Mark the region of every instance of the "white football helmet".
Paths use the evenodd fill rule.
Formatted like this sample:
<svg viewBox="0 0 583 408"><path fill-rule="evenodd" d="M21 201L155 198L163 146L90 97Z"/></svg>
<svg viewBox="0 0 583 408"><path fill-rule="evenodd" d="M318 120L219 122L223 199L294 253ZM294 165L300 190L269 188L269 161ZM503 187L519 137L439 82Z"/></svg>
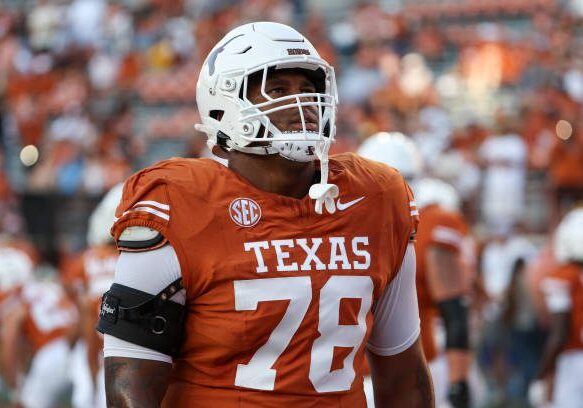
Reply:
<svg viewBox="0 0 583 408"><path fill-rule="evenodd" d="M22 286L27 282L31 280L33 276L33 263L29 256L24 252L18 249L9 247L0 248L0 293L4 293L11 290Z"/></svg>
<svg viewBox="0 0 583 408"><path fill-rule="evenodd" d="M411 181L421 176L423 161L422 157L416 145L410 138L399 132L380 132L371 136L364 141L356 152L363 157L381 162L395 168L409 181Z"/></svg>
<svg viewBox="0 0 583 408"><path fill-rule="evenodd" d="M447 210L452 211L459 211L460 205L460 198L453 186L441 180L433 178L422 178L413 184L412 188L415 194L415 200L418 208L423 208L433 204L437 204Z"/></svg>
<svg viewBox="0 0 583 408"><path fill-rule="evenodd" d="M583 208L577 208L566 214L555 231L554 242L554 250L557 260L561 263L566 263L574 261L579 262L583 262Z"/></svg>
<svg viewBox="0 0 583 408"><path fill-rule="evenodd" d="M120 183L115 186L108 192L97 206L90 217L89 222L87 236L87 241L89 246L105 245L113 241L110 235L110 230L115 220L115 211L122 197L123 183Z"/></svg>
<svg viewBox="0 0 583 408"><path fill-rule="evenodd" d="M317 200L316 211L325 203L328 210L335 210L333 198L338 195L338 187L327 184L328 170L328 151L336 130L335 126L337 98L337 87L333 68L321 58L312 44L301 34L291 27L282 24L269 22L259 22L243 25L229 32L210 52L203 64L197 84L197 103L202 123L195 127L208 135L208 147L212 150L217 145L225 149L233 149L243 152L263 155L270 154L279 154L287 159L304 162L319 159L322 179L320 184L311 187L310 196ZM273 99L265 90L268 71L291 68L304 70L314 82L317 92L295 94ZM299 132L276 128L268 116L287 109L298 110L302 128ZM248 99L247 91L251 75L261 79L261 92L266 102L254 103ZM318 112L318 132L308 130L304 111L305 107L316 107Z"/></svg>

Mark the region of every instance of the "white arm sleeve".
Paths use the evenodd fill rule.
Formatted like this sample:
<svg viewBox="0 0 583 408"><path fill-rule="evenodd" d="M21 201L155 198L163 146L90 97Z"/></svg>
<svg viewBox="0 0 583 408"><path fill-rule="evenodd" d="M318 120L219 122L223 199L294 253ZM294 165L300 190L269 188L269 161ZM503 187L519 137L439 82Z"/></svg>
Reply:
<svg viewBox="0 0 583 408"><path fill-rule="evenodd" d="M172 246L166 245L158 249L144 252L121 252L116 265L114 283L126 286L155 295L181 276L180 265L176 254ZM154 350L122 340L111 335L104 334L104 357L126 357L160 361L172 363L171 357ZM185 290L183 289L173 296L171 300L181 304L185 304Z"/></svg>
<svg viewBox="0 0 583 408"><path fill-rule="evenodd" d="M368 349L378 355L387 356L398 354L408 349L417 339L420 333L420 322L415 279L416 269L415 251L413 245L409 244L400 269L397 275L376 303L374 314L373 328L367 345Z"/></svg>

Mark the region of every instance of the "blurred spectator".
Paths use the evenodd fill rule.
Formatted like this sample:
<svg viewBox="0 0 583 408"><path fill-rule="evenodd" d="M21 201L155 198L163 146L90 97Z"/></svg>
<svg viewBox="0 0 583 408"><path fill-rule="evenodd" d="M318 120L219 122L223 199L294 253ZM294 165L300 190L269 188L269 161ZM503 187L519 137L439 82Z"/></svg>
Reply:
<svg viewBox="0 0 583 408"><path fill-rule="evenodd" d="M523 258L517 258L513 265L510 283L503 303L502 320L506 335L505 343L506 375L506 384L505 391L507 404L526 404L528 387L536 374L539 360L544 346L545 333L540 327L531 293L528 289L526 271L528 260Z"/></svg>
<svg viewBox="0 0 583 408"><path fill-rule="evenodd" d="M490 302L483 311L484 327L478 348L478 362L486 378L489 390L489 404L507 406L510 402L508 398L523 396L527 385L524 381L532 375L532 360L529 366L522 358L532 358L532 350L526 349L520 354L512 356L515 347L514 338L510 337L509 328L521 333L535 330L534 307L528 304L528 300L521 297L525 290L523 275L524 262L530 261L536 253L536 247L527 238L519 236L514 237L508 232L505 234L495 235L483 248L481 259L481 271L485 290ZM518 344L521 340L536 344L536 340L532 341L526 337L517 338ZM511 362L516 372L511 371L508 367ZM520 298L520 307L517 303Z"/></svg>
<svg viewBox="0 0 583 408"><path fill-rule="evenodd" d="M354 60L354 64L346 68L341 75L339 79L339 96L346 104L361 104L376 90L380 88L386 81L379 68L377 59L380 49L378 45L362 43L358 45Z"/></svg>
<svg viewBox="0 0 583 408"><path fill-rule="evenodd" d="M57 49L58 45L62 45L58 42L64 40L60 36L66 8L61 5L55 3L47 0L38 0L37 3L28 15L27 20L27 24L29 32L31 47L36 50L46 50Z"/></svg>
<svg viewBox="0 0 583 408"><path fill-rule="evenodd" d="M580 59L575 59L572 66L568 68L563 77L563 86L571 98L580 103L583 103L583 61Z"/></svg>
<svg viewBox="0 0 583 408"><path fill-rule="evenodd" d="M73 0L67 10L66 19L73 44L81 47L92 48L97 48L103 44L104 38L103 34L104 20L106 12L106 0Z"/></svg>
<svg viewBox="0 0 583 408"><path fill-rule="evenodd" d="M118 55L124 55L132 50L132 45L134 29L133 22L133 17L123 5L116 2L109 2L104 23L104 41L106 49L111 52Z"/></svg>
<svg viewBox="0 0 583 408"><path fill-rule="evenodd" d="M526 184L526 145L520 136L514 132L516 118L503 116L498 119L500 123L499 133L492 136L484 141L479 150L479 156L483 163L484 171L481 204L484 219L488 228L508 233L520 219L524 206L525 200L524 196Z"/></svg>
<svg viewBox="0 0 583 408"><path fill-rule="evenodd" d="M550 160L549 167L552 185L554 193L554 219L556 223L577 201L583 200L583 120L580 119L572 125L569 121L562 120L557 123L557 134L559 139L550 153Z"/></svg>
<svg viewBox="0 0 583 408"><path fill-rule="evenodd" d="M508 231L504 234L499 234L493 235L492 239L483 247L481 269L486 290L490 298L493 302L491 311L493 316L498 315L501 309L504 297L511 283L515 267L515 263L519 260L529 260L534 257L537 251L533 243L524 237L518 236L514 236Z"/></svg>

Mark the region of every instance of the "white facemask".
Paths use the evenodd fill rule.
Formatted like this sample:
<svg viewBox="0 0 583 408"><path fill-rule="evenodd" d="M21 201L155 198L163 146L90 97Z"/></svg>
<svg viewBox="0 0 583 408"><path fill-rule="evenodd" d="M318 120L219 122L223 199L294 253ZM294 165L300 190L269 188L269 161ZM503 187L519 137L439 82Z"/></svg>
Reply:
<svg viewBox="0 0 583 408"><path fill-rule="evenodd" d="M306 139L313 139L300 141L296 140L287 142L288 141L273 141L271 145L283 157L290 160L300 162L310 162L317 159L316 148L317 143L312 136L317 134L310 132L305 132Z"/></svg>
<svg viewBox="0 0 583 408"><path fill-rule="evenodd" d="M285 158L293 161L302 162L309 162L313 161L317 159L315 152L315 148L316 142L308 141L294 141L290 142L278 141L271 144L277 150L280 155Z"/></svg>

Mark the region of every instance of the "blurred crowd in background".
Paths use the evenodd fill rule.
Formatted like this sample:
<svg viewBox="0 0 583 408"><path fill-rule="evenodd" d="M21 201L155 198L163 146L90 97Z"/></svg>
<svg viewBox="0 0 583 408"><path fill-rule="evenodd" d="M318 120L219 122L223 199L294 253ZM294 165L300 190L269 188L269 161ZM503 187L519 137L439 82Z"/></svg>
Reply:
<svg viewBox="0 0 583 408"><path fill-rule="evenodd" d="M349 2L294 0L116 0L4 0L0 2L0 228L3 236L24 243L42 271L59 273L86 245L87 217L106 191L140 168L172 156L195 157L210 156L203 137L192 128L198 121L195 99L196 76L209 49L230 29L243 22L267 20L291 24L312 41L324 59L335 67L340 96L337 142L332 152L355 151L366 138L379 131L401 131L417 143L424 157L425 173L447 181L456 187L475 238L475 266L483 281L483 293L476 297L476 360L483 376L480 406L524 406L527 385L534 374L545 334L545 312L533 288L537 278L553 260L548 247L554 229L561 217L583 197L583 1L536 0L442 1L369 1Z"/></svg>

